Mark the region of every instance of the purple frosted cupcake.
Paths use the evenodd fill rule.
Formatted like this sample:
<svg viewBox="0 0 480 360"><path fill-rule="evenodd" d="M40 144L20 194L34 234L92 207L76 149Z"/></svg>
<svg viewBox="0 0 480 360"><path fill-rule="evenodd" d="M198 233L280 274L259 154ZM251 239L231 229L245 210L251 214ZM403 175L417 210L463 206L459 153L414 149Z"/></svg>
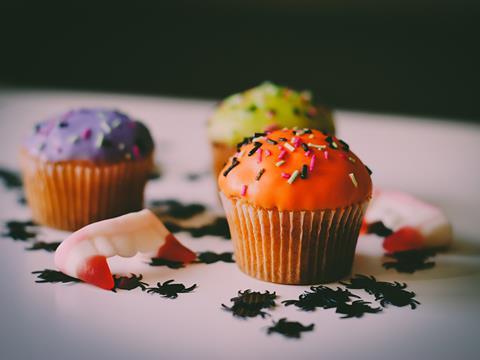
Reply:
<svg viewBox="0 0 480 360"><path fill-rule="evenodd" d="M143 195L146 182L153 167L153 155L154 143L148 130L143 124L116 110L95 108L73 110L38 123L35 127L34 132L25 142L21 151L22 169L27 200L32 210L34 219L39 223L56 228L73 231L93 222L141 209L143 205Z"/></svg>

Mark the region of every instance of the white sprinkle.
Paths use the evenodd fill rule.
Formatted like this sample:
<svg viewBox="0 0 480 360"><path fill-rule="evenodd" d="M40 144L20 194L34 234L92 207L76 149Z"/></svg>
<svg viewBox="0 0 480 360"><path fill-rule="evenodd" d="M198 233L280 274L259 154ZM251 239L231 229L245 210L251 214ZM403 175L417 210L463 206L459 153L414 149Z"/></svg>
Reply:
<svg viewBox="0 0 480 360"><path fill-rule="evenodd" d="M95 144L96 147L99 148L102 146L104 140L104 136L103 133L100 133L97 138Z"/></svg>
<svg viewBox="0 0 480 360"><path fill-rule="evenodd" d="M358 183L356 179L354 174L352 173L350 173L349 176L350 177L353 184L356 188L358 187Z"/></svg>
<svg viewBox="0 0 480 360"><path fill-rule="evenodd" d="M125 148L125 144L123 143L119 143L118 146L119 151L120 150L124 150Z"/></svg>
<svg viewBox="0 0 480 360"><path fill-rule="evenodd" d="M315 137L314 134L310 134L308 137L309 139L313 139Z"/></svg>
<svg viewBox="0 0 480 360"><path fill-rule="evenodd" d="M292 184L295 180L297 177L299 173L299 171L297 170L295 170L287 181L290 184Z"/></svg>
<svg viewBox="0 0 480 360"><path fill-rule="evenodd" d="M276 163L275 164L276 167L279 167L285 163L285 160L281 160Z"/></svg>
<svg viewBox="0 0 480 360"><path fill-rule="evenodd" d="M252 139L252 143L253 142L261 140L265 140L265 137L263 136L258 136L260 137L256 137Z"/></svg>
<svg viewBox="0 0 480 360"><path fill-rule="evenodd" d="M332 142L332 144L331 144L333 148L337 149L338 148L338 144L337 146L336 142Z"/></svg>
<svg viewBox="0 0 480 360"><path fill-rule="evenodd" d="M310 143L306 144L310 147L312 147L322 150L326 148L326 146L325 145L321 145Z"/></svg>
<svg viewBox="0 0 480 360"><path fill-rule="evenodd" d="M347 159L353 163L357 162L356 161L354 158L350 157L347 157L349 158Z"/></svg>
<svg viewBox="0 0 480 360"><path fill-rule="evenodd" d="M295 147L288 143L284 143L283 146L291 152L293 152L295 149Z"/></svg>
<svg viewBox="0 0 480 360"><path fill-rule="evenodd" d="M114 128L114 129L118 127L121 123L121 120L119 119L114 119L111 124L112 128Z"/></svg>
<svg viewBox="0 0 480 360"><path fill-rule="evenodd" d="M67 140L69 142L73 144L74 144L79 140L79 136L77 135L71 135L73 136L69 136Z"/></svg>
<svg viewBox="0 0 480 360"><path fill-rule="evenodd" d="M106 121L101 121L100 125L107 135L108 134L111 132L111 128L110 127L107 123Z"/></svg>

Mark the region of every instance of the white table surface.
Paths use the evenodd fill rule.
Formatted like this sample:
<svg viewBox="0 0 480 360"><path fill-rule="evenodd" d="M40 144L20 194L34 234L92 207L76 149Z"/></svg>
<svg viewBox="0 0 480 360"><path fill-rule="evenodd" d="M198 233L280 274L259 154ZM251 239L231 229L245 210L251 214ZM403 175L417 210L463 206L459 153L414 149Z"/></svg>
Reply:
<svg viewBox="0 0 480 360"><path fill-rule="evenodd" d="M380 314L367 314L361 319L342 319L332 310L319 310L309 313L279 304L281 300L297 298L306 287L269 284L250 278L239 271L235 264L219 263L209 265L197 264L178 270L149 266L136 259L113 259L113 271L142 273L149 284L170 279L199 286L193 293L180 295L175 301L137 291L112 293L83 284L36 284L32 271L54 267L52 254L40 251L27 252L25 243L0 238L0 359L240 359L301 359L476 359L480 326L480 164L480 126L429 119L338 111L336 115L339 134L372 169L374 186L407 191L443 207L454 225L455 243L451 250L435 257L436 267L411 274L402 274L381 268L381 239L373 235L360 237L353 272L372 275L382 280L405 281L422 304L416 309L388 307ZM206 175L197 182L185 181L185 174L207 171L209 167L209 156L204 123L215 104L205 101L93 93L13 90L3 89L0 95L0 166L18 169L16 152L23 136L30 132L34 123L53 113L80 106L106 106L119 108L143 120L150 128L157 143L157 160L163 171L163 178L147 184L147 199L175 198L185 202L201 202L219 212L213 180ZM276 291L280 296L270 318L241 320L220 309L221 302L227 304L237 291L247 289ZM303 334L300 340L288 339L276 334L266 336L266 327L282 317L315 325L315 331ZM30 218L29 208L16 204L16 194L0 185L0 221ZM218 252L232 250L231 242L210 236L195 240L183 232L177 236L195 251L212 250ZM43 228L39 236L43 240L60 240L64 234ZM184 148L173 140L172 134L191 146ZM363 292L356 292L365 299L374 300Z"/></svg>

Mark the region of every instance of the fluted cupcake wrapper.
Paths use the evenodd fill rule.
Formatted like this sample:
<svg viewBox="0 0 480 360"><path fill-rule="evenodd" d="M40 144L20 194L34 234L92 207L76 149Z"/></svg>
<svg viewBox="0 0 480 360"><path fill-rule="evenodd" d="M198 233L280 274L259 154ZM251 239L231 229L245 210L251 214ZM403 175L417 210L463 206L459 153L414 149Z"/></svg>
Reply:
<svg viewBox="0 0 480 360"><path fill-rule="evenodd" d="M97 165L81 162L69 162L54 163L37 159L22 151L21 157L22 171L26 197L35 221L42 224L59 229L73 231L91 223L141 209L143 205L144 188L153 165L152 155L143 159L112 164L105 164Z"/></svg>
<svg viewBox="0 0 480 360"><path fill-rule="evenodd" d="M226 198L221 192L221 196L229 225L233 242L236 261L241 270L252 277L271 282L287 284L312 284L336 281L350 274L361 223L368 201L341 209L310 211L279 211L275 209L268 210L252 206L243 200Z"/></svg>

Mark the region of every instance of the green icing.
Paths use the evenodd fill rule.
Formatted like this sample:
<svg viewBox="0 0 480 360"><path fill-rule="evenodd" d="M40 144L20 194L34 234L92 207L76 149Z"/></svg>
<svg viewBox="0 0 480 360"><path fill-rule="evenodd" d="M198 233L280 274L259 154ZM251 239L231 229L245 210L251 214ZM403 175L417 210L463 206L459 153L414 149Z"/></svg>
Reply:
<svg viewBox="0 0 480 360"><path fill-rule="evenodd" d="M334 133L334 125L331 111L322 107L314 106L310 92L299 92L288 88L266 82L242 93L235 94L225 99L219 106L208 122L208 134L211 141L234 145L256 132L262 132L273 126L280 128L287 127L312 128Z"/></svg>

